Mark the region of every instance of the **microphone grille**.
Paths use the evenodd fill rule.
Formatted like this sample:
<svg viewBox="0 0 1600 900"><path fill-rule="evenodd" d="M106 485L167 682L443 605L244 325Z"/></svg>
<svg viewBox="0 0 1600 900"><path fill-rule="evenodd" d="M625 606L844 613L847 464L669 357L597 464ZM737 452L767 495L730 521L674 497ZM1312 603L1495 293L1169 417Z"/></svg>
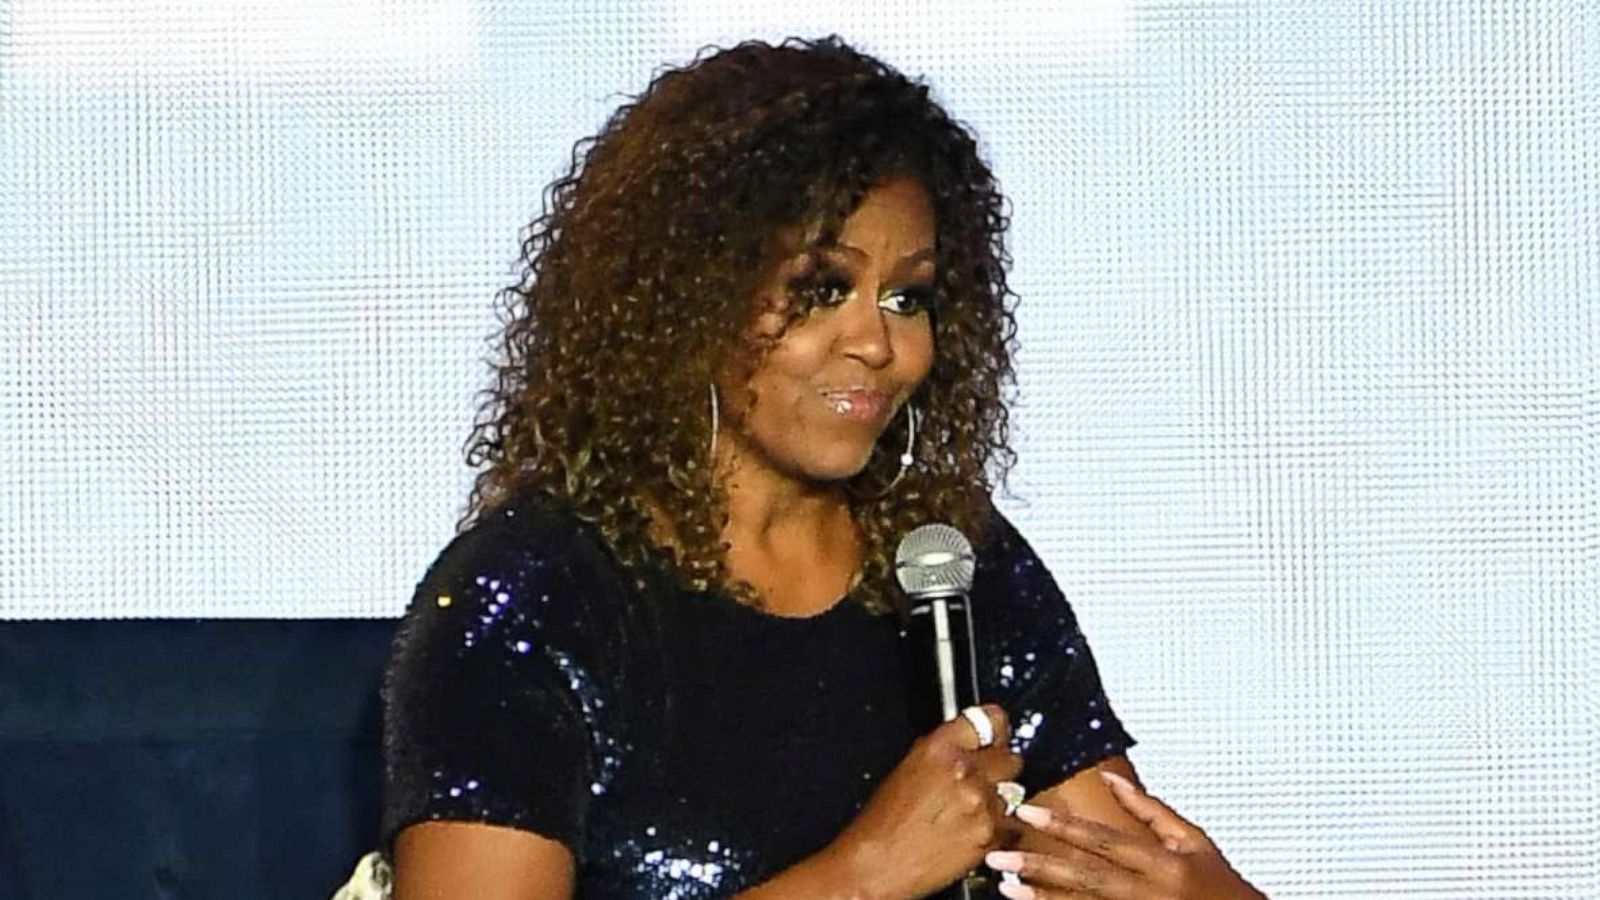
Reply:
<svg viewBox="0 0 1600 900"><path fill-rule="evenodd" d="M932 523L916 527L902 539L897 548L895 562L896 577L903 591L912 601L965 594L970 590L974 578L975 558L970 542L958 529L944 523Z"/></svg>

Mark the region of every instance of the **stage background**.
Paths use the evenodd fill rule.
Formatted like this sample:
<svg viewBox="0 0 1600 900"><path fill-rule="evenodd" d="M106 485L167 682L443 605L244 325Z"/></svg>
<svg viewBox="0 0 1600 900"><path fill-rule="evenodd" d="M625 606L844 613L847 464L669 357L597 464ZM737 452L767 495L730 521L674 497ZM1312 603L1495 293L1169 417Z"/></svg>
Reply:
<svg viewBox="0 0 1600 900"><path fill-rule="evenodd" d="M1022 297L1016 496L1000 499L1046 559L1089 634L1117 710L1143 744L1131 754L1154 790L1208 828L1239 868L1275 897L1600 897L1597 713L1600 397L1596 352L1600 257L1600 16L1595 3L1410 0L1380 2L816 3L777 13L751 2L287 2L0 0L0 618L396 616L451 530L470 482L460 452L485 375L495 291L514 280L519 234L572 149L662 63L687 61L703 44L836 31L930 83L956 116L974 126L1014 205L1012 284Z"/></svg>

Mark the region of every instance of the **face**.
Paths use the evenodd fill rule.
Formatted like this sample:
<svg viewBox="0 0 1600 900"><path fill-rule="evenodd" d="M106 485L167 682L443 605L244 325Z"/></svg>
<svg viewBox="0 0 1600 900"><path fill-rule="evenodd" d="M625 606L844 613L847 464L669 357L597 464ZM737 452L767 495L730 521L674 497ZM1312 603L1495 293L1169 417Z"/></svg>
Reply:
<svg viewBox="0 0 1600 900"><path fill-rule="evenodd" d="M754 468L775 476L813 485L850 478L865 466L876 441L928 373L935 353L928 305L933 297L935 224L931 198L917 179L899 176L872 189L844 223L836 243L809 259L803 252L781 264L763 295L775 305L794 295L790 283L800 275L814 305L809 314L792 322L747 382L755 397L754 407L744 407L739 390L720 391L737 427L724 420L718 445L726 442L740 472ZM786 317L771 308L756 318L754 333L769 336L780 333Z"/></svg>

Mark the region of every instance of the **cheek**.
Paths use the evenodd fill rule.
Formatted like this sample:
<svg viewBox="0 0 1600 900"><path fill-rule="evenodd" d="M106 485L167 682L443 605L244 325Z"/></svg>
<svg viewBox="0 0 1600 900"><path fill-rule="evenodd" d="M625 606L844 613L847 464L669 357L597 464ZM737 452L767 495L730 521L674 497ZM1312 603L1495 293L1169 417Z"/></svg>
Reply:
<svg viewBox="0 0 1600 900"><path fill-rule="evenodd" d="M904 368L909 380L920 381L928 375L934 362L935 350L931 325L924 321L908 333L900 343L897 355L903 360Z"/></svg>
<svg viewBox="0 0 1600 900"><path fill-rule="evenodd" d="M750 377L747 384L755 408L746 411L767 427L792 423L796 409L809 387L811 373L815 371L806 356L795 352L796 348L787 340L767 354L762 364Z"/></svg>
<svg viewBox="0 0 1600 900"><path fill-rule="evenodd" d="M797 392L811 389L819 372L827 370L829 362L829 338L823 330L809 327L805 320L790 323L788 330L766 356L759 373L761 382L778 390L780 394Z"/></svg>
<svg viewBox="0 0 1600 900"><path fill-rule="evenodd" d="M748 382L754 394L755 409L747 411L744 426L750 436L774 453L780 447L794 448L811 445L829 432L816 430L824 418L825 407L815 393L815 369L808 365L810 361L793 353L775 350L768 358L768 363Z"/></svg>

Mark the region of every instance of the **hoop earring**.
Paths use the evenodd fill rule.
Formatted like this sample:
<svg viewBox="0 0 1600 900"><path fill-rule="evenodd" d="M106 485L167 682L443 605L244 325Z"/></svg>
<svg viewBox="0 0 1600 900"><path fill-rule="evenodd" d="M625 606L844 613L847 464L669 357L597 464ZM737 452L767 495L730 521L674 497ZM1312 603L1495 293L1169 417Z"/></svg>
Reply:
<svg viewBox="0 0 1600 900"><path fill-rule="evenodd" d="M912 404L907 403L906 407L908 427L907 444L899 459L900 465L895 476L885 488L882 494L887 494L901 479L914 462L914 451L916 420L916 410Z"/></svg>
<svg viewBox="0 0 1600 900"><path fill-rule="evenodd" d="M907 441L905 449L899 457L899 467L893 479L879 492L869 497L856 497L861 500L877 500L888 494L900 481L908 470L915 462L914 454L915 434L917 415L915 407L908 402L905 406L908 425Z"/></svg>
<svg viewBox="0 0 1600 900"><path fill-rule="evenodd" d="M709 385L710 401L710 427L711 435L709 455L713 469L716 463L715 456L719 426L719 407L718 396L715 383L711 381Z"/></svg>

